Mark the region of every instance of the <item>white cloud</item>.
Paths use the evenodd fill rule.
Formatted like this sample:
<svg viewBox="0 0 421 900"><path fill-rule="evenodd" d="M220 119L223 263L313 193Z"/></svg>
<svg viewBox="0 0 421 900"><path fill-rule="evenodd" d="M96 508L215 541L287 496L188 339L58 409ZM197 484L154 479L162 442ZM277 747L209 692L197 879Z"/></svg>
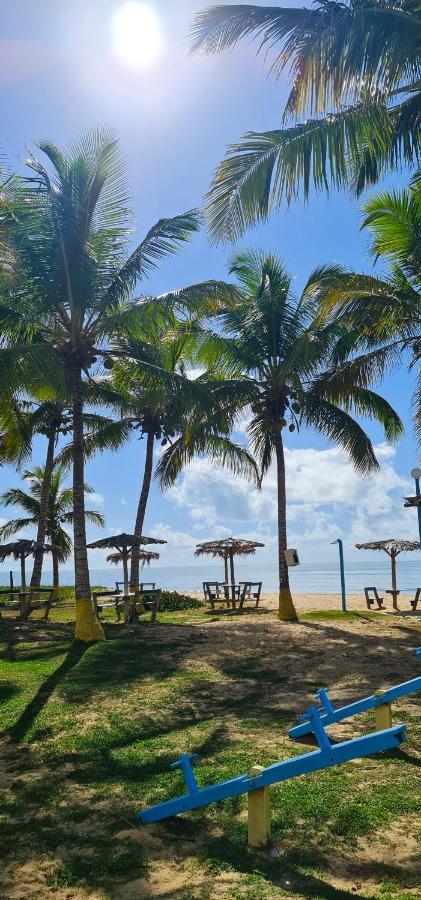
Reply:
<svg viewBox="0 0 421 900"><path fill-rule="evenodd" d="M344 452L338 448L319 450L310 448L285 450L287 484L289 544L296 545L305 542L327 542L340 536L353 544L369 539L410 536L414 533L415 524L413 510L404 510L402 497L412 490L411 482L400 475L394 467L395 449L385 444L375 447L381 470L365 478L357 474ZM207 531L206 537L216 536L219 528L221 536L231 533L261 537L267 546L275 533L277 518L276 475L274 465L270 469L260 492L243 479L235 478L228 472L203 461L194 461L185 472L178 484L171 489L169 495L179 507L185 510L192 522L194 531Z"/></svg>
<svg viewBox="0 0 421 900"><path fill-rule="evenodd" d="M103 506L105 501L104 500L104 496L100 493L96 492L92 492L87 495L87 505L95 504L98 506Z"/></svg>

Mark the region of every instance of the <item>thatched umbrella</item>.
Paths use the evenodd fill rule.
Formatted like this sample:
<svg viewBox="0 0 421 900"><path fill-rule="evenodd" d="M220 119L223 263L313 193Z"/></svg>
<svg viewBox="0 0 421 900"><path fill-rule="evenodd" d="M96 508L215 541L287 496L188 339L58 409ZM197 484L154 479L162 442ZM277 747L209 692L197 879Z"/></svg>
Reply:
<svg viewBox="0 0 421 900"><path fill-rule="evenodd" d="M38 546L36 541L28 539L21 539L7 544L0 545L0 562L11 556L16 560L20 560L21 576L21 587L24 591L26 587L26 569L25 562L27 557L34 556ZM53 548L49 545L42 546L43 552L51 552Z"/></svg>
<svg viewBox="0 0 421 900"><path fill-rule="evenodd" d="M385 552L391 559L392 594L393 600L393 607L397 609L397 592L396 569L396 557L402 552L409 552L417 550L421 550L421 542L402 540L388 539L381 541L377 541L360 544L355 545L357 549L380 550Z"/></svg>
<svg viewBox="0 0 421 900"><path fill-rule="evenodd" d="M116 550L122 562L124 575L124 594L128 596L129 588L128 562L133 547L138 547L148 544L164 544L168 541L151 537L141 536L140 538L126 533L123 533L118 535L100 539L87 545L90 549L104 548Z"/></svg>
<svg viewBox="0 0 421 900"><path fill-rule="evenodd" d="M214 557L219 557L224 558L225 584L229 584L228 565L228 561L230 566L230 571L231 585L235 586L234 555L250 555L254 554L257 548L265 546L262 543L239 538L225 538L225 539L209 541L197 545L195 553L197 557L208 554ZM232 593L234 598L235 592L233 587Z"/></svg>

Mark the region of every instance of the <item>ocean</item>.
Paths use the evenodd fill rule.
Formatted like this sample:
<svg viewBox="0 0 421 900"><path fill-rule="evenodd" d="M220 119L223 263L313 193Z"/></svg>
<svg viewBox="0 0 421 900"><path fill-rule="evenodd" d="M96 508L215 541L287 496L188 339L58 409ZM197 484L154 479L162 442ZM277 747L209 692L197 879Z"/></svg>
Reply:
<svg viewBox="0 0 421 900"><path fill-rule="evenodd" d="M183 591L201 590L203 580L214 581L223 579L223 566L212 560L199 565L166 567L155 565L143 570L143 581L155 581L158 587ZM391 587L390 566L389 558L385 554L367 553L365 558L355 561L349 561L346 566L346 590L351 593L362 593L364 586L375 586L382 590ZM339 565L313 562L304 562L300 565L290 570L291 589L296 593L340 593ZM236 580L263 580L263 591L272 592L277 590L277 565L259 562L257 558L253 561L238 559L236 566ZM413 593L421 583L421 559L418 554L403 555L397 560L398 588L405 593ZM122 580L124 574L117 567L105 569L91 569L91 584L113 588L116 580ZM74 584L74 577L71 570L62 570L61 579L63 585ZM0 585L9 584L9 570L3 569L0 573ZM46 570L42 581L47 584L52 574ZM19 585L19 570L14 570L14 583Z"/></svg>

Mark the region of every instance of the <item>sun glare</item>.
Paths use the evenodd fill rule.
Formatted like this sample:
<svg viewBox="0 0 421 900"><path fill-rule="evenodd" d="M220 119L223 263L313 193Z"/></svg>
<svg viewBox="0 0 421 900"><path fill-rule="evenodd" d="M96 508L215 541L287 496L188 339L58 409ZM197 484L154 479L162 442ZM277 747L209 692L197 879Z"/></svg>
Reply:
<svg viewBox="0 0 421 900"><path fill-rule="evenodd" d="M147 3L133 1L124 4L115 14L112 21L112 42L114 55L122 63L133 68L141 69L150 66L159 59L163 49L163 35L160 20L152 6Z"/></svg>

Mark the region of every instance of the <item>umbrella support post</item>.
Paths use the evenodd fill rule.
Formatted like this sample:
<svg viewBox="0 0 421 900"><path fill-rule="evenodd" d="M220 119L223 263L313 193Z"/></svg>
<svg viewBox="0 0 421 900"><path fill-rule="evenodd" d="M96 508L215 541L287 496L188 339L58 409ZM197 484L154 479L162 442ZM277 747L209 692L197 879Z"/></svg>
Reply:
<svg viewBox="0 0 421 900"><path fill-rule="evenodd" d="M322 722L324 726L336 723L374 708L376 719L376 730L382 730L390 725L385 722L391 722L391 705L393 701L414 692L421 691L421 676L394 686L384 691L378 691L377 693L342 707L335 709L329 699L328 692L324 687L316 692L316 696L322 705L318 710ZM303 716L298 717L298 724L289 730L288 734L291 739L295 740L313 732L313 724L306 712ZM415 651L416 656L421 660L421 647Z"/></svg>

